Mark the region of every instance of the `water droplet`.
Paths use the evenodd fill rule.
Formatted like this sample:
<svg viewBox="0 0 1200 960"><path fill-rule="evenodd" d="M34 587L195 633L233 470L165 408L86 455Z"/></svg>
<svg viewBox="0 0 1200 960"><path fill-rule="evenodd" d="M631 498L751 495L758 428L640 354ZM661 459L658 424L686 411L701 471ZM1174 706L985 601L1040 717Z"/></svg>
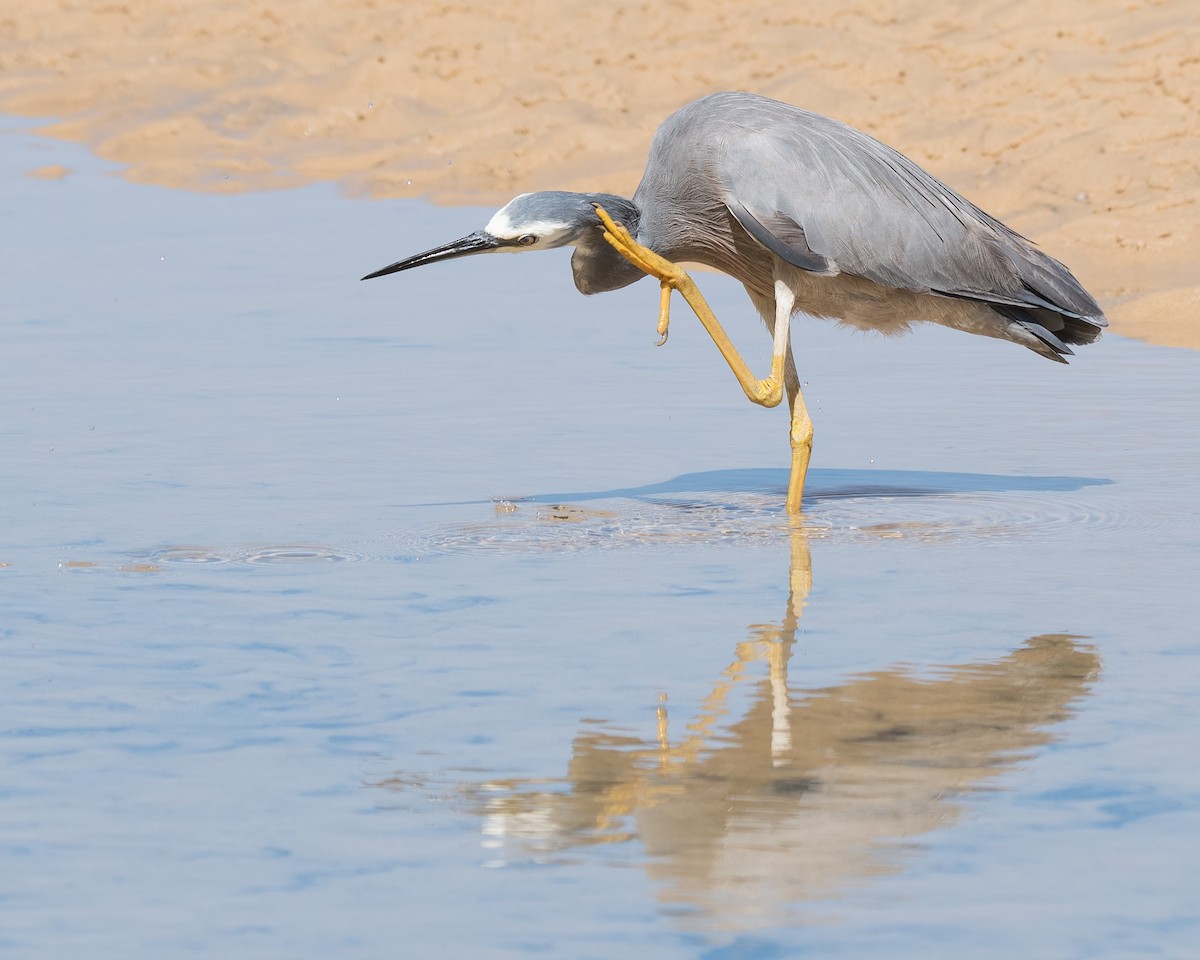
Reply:
<svg viewBox="0 0 1200 960"><path fill-rule="evenodd" d="M367 105L368 109L373 109L373 101L368 101Z"/></svg>
<svg viewBox="0 0 1200 960"><path fill-rule="evenodd" d="M446 160L448 166L452 166L453 164L453 160L451 159Z"/></svg>
<svg viewBox="0 0 1200 960"><path fill-rule="evenodd" d="M406 184L410 186L411 186L413 182L412 179L407 179Z"/></svg>

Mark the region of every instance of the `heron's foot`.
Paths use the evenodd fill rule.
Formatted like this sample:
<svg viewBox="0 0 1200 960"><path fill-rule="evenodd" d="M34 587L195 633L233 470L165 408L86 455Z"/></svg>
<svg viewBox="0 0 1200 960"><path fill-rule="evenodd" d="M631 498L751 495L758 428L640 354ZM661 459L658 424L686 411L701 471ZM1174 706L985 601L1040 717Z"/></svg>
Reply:
<svg viewBox="0 0 1200 960"><path fill-rule="evenodd" d="M664 282L661 286L660 312L657 330L660 338L655 345L661 347L668 341L670 299L672 291L670 285Z"/></svg>
<svg viewBox="0 0 1200 960"><path fill-rule="evenodd" d="M625 226L613 220L604 208L597 204L595 208L598 217L605 229L604 238L624 258L643 272L658 279L661 285L660 311L657 329L659 339L656 345L661 346L667 342L669 327L669 309L671 292L690 280L685 271L675 263L667 260L635 240Z"/></svg>
<svg viewBox="0 0 1200 960"><path fill-rule="evenodd" d="M664 284L676 289L689 279L685 271L678 265L664 258L635 240L625 226L613 220L601 205L596 205L595 209L598 217L605 229L604 239L617 250L620 255L643 272L654 277Z"/></svg>

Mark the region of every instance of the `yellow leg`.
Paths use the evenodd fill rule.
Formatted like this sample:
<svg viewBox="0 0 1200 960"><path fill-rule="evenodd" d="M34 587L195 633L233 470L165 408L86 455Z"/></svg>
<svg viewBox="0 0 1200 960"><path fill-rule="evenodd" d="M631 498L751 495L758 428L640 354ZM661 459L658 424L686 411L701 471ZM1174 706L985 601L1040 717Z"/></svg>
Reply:
<svg viewBox="0 0 1200 960"><path fill-rule="evenodd" d="M770 375L764 379L756 378L731 342L696 285L683 269L636 242L625 228L611 219L602 207L596 206L596 212L605 228L604 237L626 260L660 281L662 289L658 330L665 343L669 320L669 299L671 290L677 290L689 304L727 362L746 395L753 403L773 408L781 402L783 395L784 353L778 350L773 354Z"/></svg>
<svg viewBox="0 0 1200 960"><path fill-rule="evenodd" d="M669 323L669 300L672 289L678 290L689 304L722 354L750 401L770 408L781 402L785 385L790 407L790 440L792 455L786 504L788 514L800 514L804 486L812 449L813 425L803 398L790 347L790 321L793 303L790 287L778 280L775 289L777 313L773 327L774 346L770 376L762 380L755 378L723 329L695 284L683 269L636 242L624 227L613 220L602 207L597 206L597 215L605 227L605 239L624 257L640 269L660 280L661 292L659 325L660 345L666 342Z"/></svg>
<svg viewBox="0 0 1200 960"><path fill-rule="evenodd" d="M813 424L806 407L789 345L786 361L785 380L791 415L790 439L792 454L792 459L786 503L786 511L790 514L800 513L804 485L811 455L813 434Z"/></svg>
<svg viewBox="0 0 1200 960"><path fill-rule="evenodd" d="M666 343L668 338L669 316L670 298L672 290L668 284L662 282L661 286L660 307L660 315L657 329L660 337L655 346L662 346Z"/></svg>

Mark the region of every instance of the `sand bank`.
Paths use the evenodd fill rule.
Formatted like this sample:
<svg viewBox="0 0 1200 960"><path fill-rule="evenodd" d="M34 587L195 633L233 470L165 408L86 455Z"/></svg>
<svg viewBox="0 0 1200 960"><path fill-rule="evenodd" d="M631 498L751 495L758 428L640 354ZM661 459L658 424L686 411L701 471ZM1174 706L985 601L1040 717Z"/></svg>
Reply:
<svg viewBox="0 0 1200 960"><path fill-rule="evenodd" d="M779 3L666 0L656 3L588 3L572 0L390 2L293 0L275 4L226 0L8 0L0 17L0 112L47 118L46 134L86 143L100 155L127 165L131 180L189 189L223 191L287 187L324 179L371 196L425 196L437 202L498 203L524 190L547 188L634 190L653 129L668 112L696 96L722 89L749 89L838 117L889 142L1067 263L1107 308L1116 331L1159 343L1200 347L1200 10L1194 0L995 0L980 2L850 2L809 9Z"/></svg>

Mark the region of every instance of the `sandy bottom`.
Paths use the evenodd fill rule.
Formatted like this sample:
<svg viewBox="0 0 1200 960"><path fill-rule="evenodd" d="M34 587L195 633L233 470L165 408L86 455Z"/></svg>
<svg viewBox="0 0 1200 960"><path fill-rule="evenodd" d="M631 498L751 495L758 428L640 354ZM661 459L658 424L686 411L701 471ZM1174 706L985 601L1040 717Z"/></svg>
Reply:
<svg viewBox="0 0 1200 960"><path fill-rule="evenodd" d="M689 99L720 89L750 89L838 117L889 142L1067 262L1108 309L1116 331L1159 343L1199 347L1197 237L1200 190L1200 23L1194 4L1143 0L998 0L934 4L881 0L802 8L772 3L723 4L712 1L604 4L543 0L507 5L471 0L425 4L296 0L285 5L206 0L90 4L73 0L9 0L0 16L0 111L52 120L42 132L87 144L103 157L127 164L131 180L174 187L228 192L330 180L371 196L426 196L438 202L498 202L519 191L557 187L632 192L654 128L663 117ZM48 168L29 172L54 177L68 171Z"/></svg>

